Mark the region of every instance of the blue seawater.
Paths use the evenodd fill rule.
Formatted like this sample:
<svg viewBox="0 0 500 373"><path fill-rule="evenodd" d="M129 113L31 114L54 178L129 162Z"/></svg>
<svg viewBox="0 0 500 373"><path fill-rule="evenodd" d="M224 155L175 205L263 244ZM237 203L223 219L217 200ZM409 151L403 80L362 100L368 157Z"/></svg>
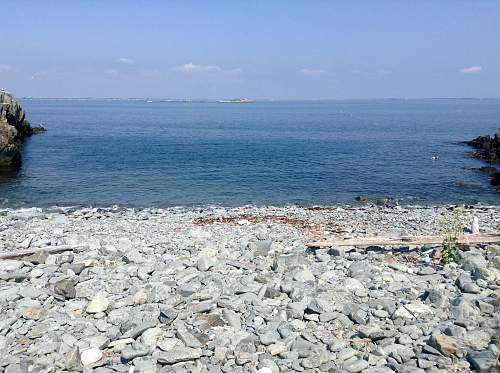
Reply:
<svg viewBox="0 0 500 373"><path fill-rule="evenodd" d="M489 177L476 169L486 164L468 156L472 149L460 142L493 132L500 126L500 99L483 99L369 100L300 102L258 102L242 104L227 104L215 102L177 102L136 100L22 99L22 103L32 124L43 122L49 131L26 140L23 152L23 165L19 171L0 173L0 203L6 206L91 205L163 206L186 205L298 204L303 205L355 203L354 197L358 195L399 198L403 203L426 204L468 202L500 203L500 194L489 185ZM431 159L434 154L440 157L436 162Z"/></svg>

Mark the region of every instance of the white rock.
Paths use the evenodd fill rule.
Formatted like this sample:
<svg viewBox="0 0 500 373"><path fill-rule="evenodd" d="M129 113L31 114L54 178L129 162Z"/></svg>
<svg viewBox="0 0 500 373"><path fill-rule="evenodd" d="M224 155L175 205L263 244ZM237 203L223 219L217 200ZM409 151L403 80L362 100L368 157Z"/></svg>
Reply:
<svg viewBox="0 0 500 373"><path fill-rule="evenodd" d="M315 278L313 274L307 269L303 269L295 274L293 278L295 279L293 280L300 282L304 282L315 281Z"/></svg>
<svg viewBox="0 0 500 373"><path fill-rule="evenodd" d="M81 361L83 365L89 365L94 363L98 361L103 357L103 353L100 349L96 347L91 347L93 348L86 349L82 351L81 352Z"/></svg>
<svg viewBox="0 0 500 373"><path fill-rule="evenodd" d="M431 307L427 305L420 302L415 302L406 305L406 309L410 311L411 313L415 315L428 314L433 314L433 311Z"/></svg>
<svg viewBox="0 0 500 373"><path fill-rule="evenodd" d="M27 208L23 209L19 209L14 211L9 212L8 216L13 219L21 220L40 219L44 219L47 217L46 216L40 208Z"/></svg>
<svg viewBox="0 0 500 373"><path fill-rule="evenodd" d="M0 335L0 350L3 351L7 349L8 343L8 339L5 337Z"/></svg>
<svg viewBox="0 0 500 373"><path fill-rule="evenodd" d="M88 258L90 259L85 259L80 262L83 263L85 267L89 267L94 266L98 264L98 260L94 258Z"/></svg>
<svg viewBox="0 0 500 373"><path fill-rule="evenodd" d="M139 305L141 305L147 303L149 295L144 289L142 289L140 290L134 294L134 304Z"/></svg>
<svg viewBox="0 0 500 373"><path fill-rule="evenodd" d="M472 234L479 234L480 232L479 225L479 221L477 216L475 216L473 217L472 228Z"/></svg>
<svg viewBox="0 0 500 373"><path fill-rule="evenodd" d="M207 271L211 268L217 264L217 258L214 256L206 256L204 255L199 258L197 262L197 267L199 271Z"/></svg>
<svg viewBox="0 0 500 373"><path fill-rule="evenodd" d="M146 346L152 349L156 348L159 339L163 332L164 331L160 328L156 327L155 328L151 328L144 331L140 338L142 343Z"/></svg>
<svg viewBox="0 0 500 373"><path fill-rule="evenodd" d="M109 301L102 292L99 292L91 301L88 305L87 308L87 312L90 313L95 313L102 312L106 311L109 306Z"/></svg>
<svg viewBox="0 0 500 373"><path fill-rule="evenodd" d="M263 368L257 370L256 373L273 373L271 369L267 367L263 367Z"/></svg>
<svg viewBox="0 0 500 373"><path fill-rule="evenodd" d="M15 260L6 259L4 260L0 260L0 272L11 272L22 268L23 266L23 262Z"/></svg>
<svg viewBox="0 0 500 373"><path fill-rule="evenodd" d="M204 230L200 228L194 228L187 232L188 237L190 237L194 239L207 239L207 240L212 238L212 236L211 232Z"/></svg>
<svg viewBox="0 0 500 373"><path fill-rule="evenodd" d="M123 338L125 339L120 339L110 342L108 346L110 348L119 345L124 345L133 343L136 340L132 338Z"/></svg>
<svg viewBox="0 0 500 373"><path fill-rule="evenodd" d="M344 289L351 292L360 291L361 291L365 290L365 286L358 280L354 278L346 278L344 281L343 285L343 289Z"/></svg>
<svg viewBox="0 0 500 373"><path fill-rule="evenodd" d="M146 260L142 254L136 249L130 249L125 255L128 260L133 263L140 264L144 263Z"/></svg>
<svg viewBox="0 0 500 373"><path fill-rule="evenodd" d="M414 302L404 306L400 306L393 314L393 318L398 318L412 319L420 315L427 314L433 314L432 308L429 306L420 302Z"/></svg>
<svg viewBox="0 0 500 373"><path fill-rule="evenodd" d="M256 316L254 319L254 324L258 326L263 325L265 321L263 317L259 316Z"/></svg>
<svg viewBox="0 0 500 373"><path fill-rule="evenodd" d="M36 278L41 277L44 273L45 272L41 269L39 268L35 268L31 271L30 275L32 278Z"/></svg>
<svg viewBox="0 0 500 373"><path fill-rule="evenodd" d="M28 249L30 246L35 237L35 235L33 234L28 234L26 238L19 244L19 248L24 249Z"/></svg>
<svg viewBox="0 0 500 373"><path fill-rule="evenodd" d="M400 306L393 314L393 318L395 319L396 318L413 319L414 317L404 306Z"/></svg>
<svg viewBox="0 0 500 373"><path fill-rule="evenodd" d="M157 344L160 349L164 351L169 351L173 349L174 347L183 345L182 344L182 343L179 339L175 338L163 338L158 340Z"/></svg>

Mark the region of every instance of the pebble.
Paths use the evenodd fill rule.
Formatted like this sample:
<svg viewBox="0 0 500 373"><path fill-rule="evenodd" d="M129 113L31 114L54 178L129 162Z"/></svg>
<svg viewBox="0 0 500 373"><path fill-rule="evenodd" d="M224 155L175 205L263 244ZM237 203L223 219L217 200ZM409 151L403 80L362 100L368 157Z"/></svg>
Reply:
<svg viewBox="0 0 500 373"><path fill-rule="evenodd" d="M54 292L57 294L69 299L72 299L76 297L76 290L74 284L69 280L64 279L66 280L61 280L55 283L54 286Z"/></svg>
<svg viewBox="0 0 500 373"><path fill-rule="evenodd" d="M304 269L299 271L294 275L293 279L296 281L301 282L306 282L311 281L311 282L315 281L315 278L313 274L308 269Z"/></svg>
<svg viewBox="0 0 500 373"><path fill-rule="evenodd" d="M85 365L89 365L93 364L97 362L103 357L103 353L100 349L96 347L92 347L92 348L82 350L80 353L80 359L82 364Z"/></svg>
<svg viewBox="0 0 500 373"><path fill-rule="evenodd" d="M217 258L213 256L208 256L204 255L199 258L197 262L197 269L200 271L207 271L211 268L217 264Z"/></svg>
<svg viewBox="0 0 500 373"><path fill-rule="evenodd" d="M255 372L258 373L273 373L272 369L267 367L264 367L259 369Z"/></svg>
<svg viewBox="0 0 500 373"><path fill-rule="evenodd" d="M360 372L367 368L368 368L369 365L367 361L359 359L358 359L344 366L344 367L348 372L355 373Z"/></svg>
<svg viewBox="0 0 500 373"><path fill-rule="evenodd" d="M109 301L104 294L100 292L95 296L92 299L88 305L86 309L87 313L96 313L103 312L107 310L109 306Z"/></svg>
<svg viewBox="0 0 500 373"><path fill-rule="evenodd" d="M135 342L131 345L129 345L125 347L121 350L121 356L122 360L127 361L134 359L138 357L146 356L150 352L149 348L137 342Z"/></svg>

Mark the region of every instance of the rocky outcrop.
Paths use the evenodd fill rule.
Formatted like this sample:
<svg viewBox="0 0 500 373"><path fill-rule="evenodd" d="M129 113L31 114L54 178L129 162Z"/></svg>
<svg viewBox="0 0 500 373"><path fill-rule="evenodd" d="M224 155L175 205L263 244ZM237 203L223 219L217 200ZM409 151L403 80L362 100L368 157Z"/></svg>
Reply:
<svg viewBox="0 0 500 373"><path fill-rule="evenodd" d="M4 91L0 91L0 167L12 167L21 164L21 150L23 139L32 135L33 130L28 122L24 111L12 94Z"/></svg>
<svg viewBox="0 0 500 373"><path fill-rule="evenodd" d="M467 144L477 149L471 154L475 158L490 162L500 163L500 128L493 137L488 135L484 136L480 136L473 140L465 142ZM491 167L489 173L491 173L493 177L491 181L492 185L498 188L500 187L500 171L496 170L494 172L493 167Z"/></svg>
<svg viewBox="0 0 500 373"><path fill-rule="evenodd" d="M493 162L500 162L500 128L497 132L492 138L490 135L480 136L475 139L471 141L468 141L465 143L477 149L473 154L473 157L486 161Z"/></svg>

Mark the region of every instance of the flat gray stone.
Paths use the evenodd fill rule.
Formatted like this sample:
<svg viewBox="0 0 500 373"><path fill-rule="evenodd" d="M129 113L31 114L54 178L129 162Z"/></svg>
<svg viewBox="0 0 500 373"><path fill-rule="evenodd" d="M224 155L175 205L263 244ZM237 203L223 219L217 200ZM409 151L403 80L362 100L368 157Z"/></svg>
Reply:
<svg viewBox="0 0 500 373"><path fill-rule="evenodd" d="M201 348L179 347L175 347L171 350L166 352L164 351L159 353L157 357L158 362L165 364L175 364L181 362L189 361L198 359L202 356L202 352Z"/></svg>

